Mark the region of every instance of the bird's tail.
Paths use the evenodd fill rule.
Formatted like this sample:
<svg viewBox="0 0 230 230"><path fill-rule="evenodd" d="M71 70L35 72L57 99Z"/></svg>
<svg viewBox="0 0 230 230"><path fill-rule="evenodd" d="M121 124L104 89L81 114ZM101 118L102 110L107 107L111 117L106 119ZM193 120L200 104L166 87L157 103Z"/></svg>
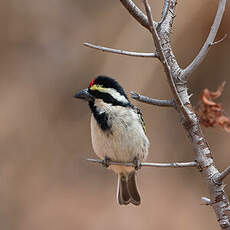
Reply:
<svg viewBox="0 0 230 230"><path fill-rule="evenodd" d="M135 205L140 205L141 200L140 197L137 187L136 182L136 175L135 171L133 171L126 175L125 175L122 173L118 174L118 189L117 193L118 203L121 205L126 205L130 203L134 204Z"/></svg>

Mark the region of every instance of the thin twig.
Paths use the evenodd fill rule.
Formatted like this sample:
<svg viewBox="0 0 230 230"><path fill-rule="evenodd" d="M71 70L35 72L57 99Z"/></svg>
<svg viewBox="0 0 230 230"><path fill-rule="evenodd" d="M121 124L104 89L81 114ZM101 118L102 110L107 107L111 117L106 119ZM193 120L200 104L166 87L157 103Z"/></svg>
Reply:
<svg viewBox="0 0 230 230"><path fill-rule="evenodd" d="M144 4L148 20L149 25L149 29L152 35L154 43L155 43L156 49L159 55L159 57L162 63L164 62L167 66L166 60L162 51L162 49L160 43L160 39L156 30L156 27L157 23L153 21L153 18L150 5L149 6L148 0L142 0ZM165 68L166 72L168 68Z"/></svg>
<svg viewBox="0 0 230 230"><path fill-rule="evenodd" d="M215 182L220 183L222 182L224 178L230 174L230 166L229 166L217 176L215 178Z"/></svg>
<svg viewBox="0 0 230 230"><path fill-rule="evenodd" d="M152 58L154 57L158 57L156 53L145 53L133 52L122 50L115 49L111 48L103 47L104 46L99 46L92 44L88 43L84 43L85 46L95 49L100 50L106 52L118 54L123 55L139 57L148 57Z"/></svg>
<svg viewBox="0 0 230 230"><path fill-rule="evenodd" d="M163 167L174 168L191 167L197 167L197 163L195 162L185 162L163 163L154 163L144 162L139 164L141 165L139 166L148 167ZM109 161L108 165L118 165L125 166L136 167L136 165L134 163L130 162L123 162ZM95 163L103 164L104 162L103 160L97 159L85 159L88 161Z"/></svg>
<svg viewBox="0 0 230 230"><path fill-rule="evenodd" d="M154 22L152 14L151 8L147 0L143 0L143 1L145 8L148 20L149 26L150 26L150 30L154 37L156 34L156 29L154 25L155 24L157 23L155 22Z"/></svg>
<svg viewBox="0 0 230 230"><path fill-rule="evenodd" d="M149 30L149 27L148 20L145 14L136 6L132 0L120 0L120 1L123 5L136 20L143 26Z"/></svg>
<svg viewBox="0 0 230 230"><path fill-rule="evenodd" d="M222 42L227 38L227 34L226 34L223 36L224 37L219 40L215 42L210 43L209 46L217 45L218 44Z"/></svg>
<svg viewBox="0 0 230 230"><path fill-rule="evenodd" d="M164 3L162 11L161 19L157 26L157 27L161 26L162 22L163 23L166 18L169 11L170 1L171 0L164 0Z"/></svg>
<svg viewBox="0 0 230 230"><path fill-rule="evenodd" d="M212 26L209 34L203 46L198 54L194 59L183 71L183 73L181 77L181 80L186 81L188 78L197 68L202 62L206 56L209 50L211 44L213 43L220 25L224 13L226 2L226 0L219 0L219 2L217 12L215 17L214 22Z"/></svg>
<svg viewBox="0 0 230 230"><path fill-rule="evenodd" d="M131 91L130 93L132 98L138 101L149 104L163 107L175 107L175 101L173 100L161 100L150 98L149 97L138 94L135 92Z"/></svg>

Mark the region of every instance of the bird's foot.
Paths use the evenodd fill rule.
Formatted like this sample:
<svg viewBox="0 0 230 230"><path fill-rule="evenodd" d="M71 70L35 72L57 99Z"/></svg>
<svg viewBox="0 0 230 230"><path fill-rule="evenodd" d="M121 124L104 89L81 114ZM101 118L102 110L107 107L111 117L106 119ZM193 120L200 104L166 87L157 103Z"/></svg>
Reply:
<svg viewBox="0 0 230 230"><path fill-rule="evenodd" d="M106 168L107 168L111 165L110 164L111 159L106 156L105 156L103 161L102 162L102 166Z"/></svg>
<svg viewBox="0 0 230 230"><path fill-rule="evenodd" d="M136 159L138 158L136 156L133 161L134 166L135 170L137 170L141 169L141 164L140 160Z"/></svg>

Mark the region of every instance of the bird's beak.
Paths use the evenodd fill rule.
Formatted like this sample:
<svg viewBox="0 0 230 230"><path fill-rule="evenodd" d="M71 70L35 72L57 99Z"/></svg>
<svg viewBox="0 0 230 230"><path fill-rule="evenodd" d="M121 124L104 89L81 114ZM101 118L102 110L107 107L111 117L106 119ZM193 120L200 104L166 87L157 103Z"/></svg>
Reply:
<svg viewBox="0 0 230 230"><path fill-rule="evenodd" d="M92 95L88 92L88 88L84 88L86 89L81 90L74 95L74 98L85 99L83 100L89 101L93 100L93 99Z"/></svg>

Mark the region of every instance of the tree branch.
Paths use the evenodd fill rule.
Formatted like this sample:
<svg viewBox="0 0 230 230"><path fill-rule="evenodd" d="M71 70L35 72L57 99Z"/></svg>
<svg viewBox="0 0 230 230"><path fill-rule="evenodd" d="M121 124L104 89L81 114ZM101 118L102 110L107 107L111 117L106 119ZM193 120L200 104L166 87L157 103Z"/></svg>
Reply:
<svg viewBox="0 0 230 230"><path fill-rule="evenodd" d="M145 53L133 52L122 50L114 49L101 46L99 46L92 44L88 43L84 43L85 46L88 47L99 50L106 52L118 54L123 55L139 57L147 57L154 58L154 57L158 58L158 55L155 53Z"/></svg>
<svg viewBox="0 0 230 230"><path fill-rule="evenodd" d="M214 22L212 26L209 34L203 46L198 54L195 58L191 63L191 64L186 67L183 71L181 78L181 80L186 81L191 74L196 70L198 66L202 63L206 56L209 50L211 44L213 43L220 25L224 13L226 2L226 0L219 0L219 2L217 12L215 17Z"/></svg>
<svg viewBox="0 0 230 230"><path fill-rule="evenodd" d="M120 1L123 5L136 20L143 26L149 30L149 27L148 20L145 14L134 4L132 0L120 0Z"/></svg>
<svg viewBox="0 0 230 230"><path fill-rule="evenodd" d="M207 53L207 47L214 38L222 17L226 0L219 0L219 5L217 15L207 41L201 52L202 55L197 57L194 63L183 73L180 68L172 51L170 39L170 33L173 21L175 8L176 4L176 0L171 0L169 12L165 20L164 26L159 27L156 29L151 23L151 11L147 0L143 0L146 10L150 26L150 31L153 37L157 52L166 72L167 78L177 103L177 110L181 116L181 122L191 142L194 151L196 155L196 160L198 163L204 179L208 184L212 206L216 214L220 227L224 230L230 230L230 204L222 183L217 184L212 179L214 175L218 175L219 171L214 164L210 148L203 134L199 124L199 121L190 102L187 87L187 77L184 77L186 72L190 73L194 70L197 63L201 63Z"/></svg>
<svg viewBox="0 0 230 230"><path fill-rule="evenodd" d="M176 107L175 102L174 100L161 100L149 98L149 97L138 94L132 91L130 93L132 98L138 101L149 104L163 107Z"/></svg>
<svg viewBox="0 0 230 230"><path fill-rule="evenodd" d="M170 35L175 15L175 7L178 0L170 0L170 4L165 0L161 19L162 23L160 27L155 21L154 23L148 0L143 0L147 16L130 0L120 0L129 12L137 21L151 32L155 45L157 53L166 73L167 79L174 97L177 111L179 113L181 122L191 143L194 152L196 157L196 162L178 163L142 163L143 166L160 167L174 167L182 164L192 163L191 167L198 166L202 174L204 180L208 185L210 199L206 198L203 199L208 205L209 203L215 212L217 219L222 230L230 230L230 206L228 198L224 189L224 185L222 181L230 172L230 168L225 169L222 173L219 172L214 163L209 145L201 129L198 119L190 102L187 87L187 80L189 75L199 66L206 56L211 45L216 44L214 40L222 18L226 3L226 0L220 0L214 22L207 39L199 53L192 62L192 63L183 70L179 66L171 47ZM134 93L134 98L139 99L143 102L151 101L153 104L162 106L162 102L166 105L170 106L170 101L162 101L149 98ZM96 162L103 164L102 160L91 159L91 161ZM133 163L123 163L119 162L116 164L128 164L128 166L134 166ZM167 9L167 4L169 5L169 9Z"/></svg>
<svg viewBox="0 0 230 230"><path fill-rule="evenodd" d="M225 177L229 175L230 173L230 166L228 166L225 170L218 174L217 175L214 179L215 182L217 183L221 183Z"/></svg>
<svg viewBox="0 0 230 230"><path fill-rule="evenodd" d="M161 26L161 25L164 21L166 18L169 11L170 1L171 0L164 0L164 3L161 16L161 19L157 26L157 27Z"/></svg>
<svg viewBox="0 0 230 230"><path fill-rule="evenodd" d="M219 40L211 43L210 42L209 46L213 46L218 44L222 42L227 38L227 34L226 34L223 36L224 37Z"/></svg>
<svg viewBox="0 0 230 230"><path fill-rule="evenodd" d="M144 4L148 20L149 28L150 26L150 31L152 34L154 38L155 41L156 38L156 30L155 26L156 22L154 22L151 10L151 8L147 0L142 0Z"/></svg>
<svg viewBox="0 0 230 230"><path fill-rule="evenodd" d="M141 165L139 166L148 167L161 167L174 168L191 167L197 167L197 163L195 162L182 162L164 163L155 163L143 162L139 164ZM109 161L108 164L111 165L118 165L125 166L136 167L136 165L134 163L130 162L123 162ZM86 159L86 160L94 163L98 163L103 165L104 163L104 161L99 159Z"/></svg>
<svg viewBox="0 0 230 230"><path fill-rule="evenodd" d="M182 101L175 84L175 82L173 78L172 67L174 68L178 68L177 71L180 72L180 68L178 66L176 61L174 61L174 65L170 65L169 61L166 57L164 50L161 45L162 41L156 29L153 19L150 4L149 6L148 0L143 0L149 23L150 29L156 48L157 52L162 63L168 79L170 86L175 97L175 99L177 103L176 107L181 107L180 111L181 111L184 117L188 118L188 115L187 108L183 105L187 103L187 100L185 103ZM170 51L172 55L171 49L171 46L169 38L169 34L164 35L164 36L168 44L170 53ZM170 29L166 29L166 31L170 31ZM170 23L168 25L170 28ZM167 56L170 57L170 55Z"/></svg>

